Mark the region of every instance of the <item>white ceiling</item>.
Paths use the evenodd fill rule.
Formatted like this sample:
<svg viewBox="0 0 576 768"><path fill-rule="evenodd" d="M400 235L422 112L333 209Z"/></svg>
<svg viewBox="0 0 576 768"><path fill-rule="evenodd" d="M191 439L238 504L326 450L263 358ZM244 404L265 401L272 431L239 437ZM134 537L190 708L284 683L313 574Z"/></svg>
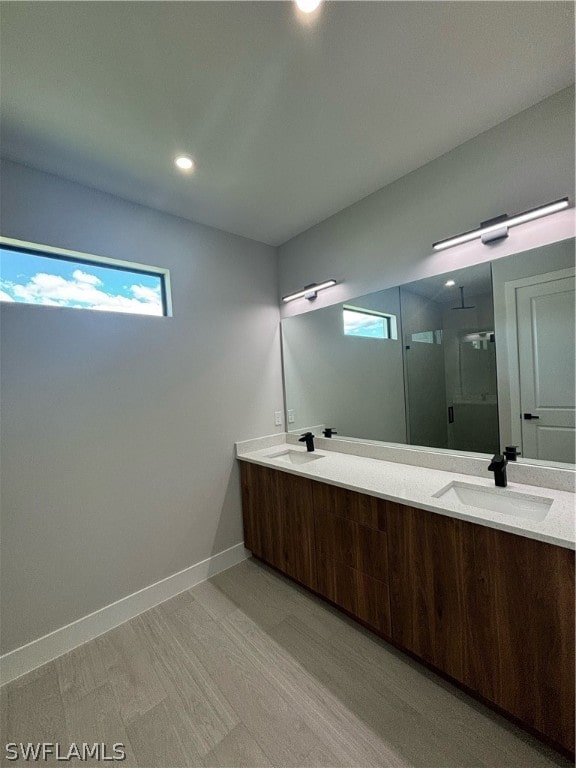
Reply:
<svg viewBox="0 0 576 768"><path fill-rule="evenodd" d="M574 4L566 1L483 2L326 2L313 24L304 25L290 2L2 2L1 74L2 80L2 152L8 157L162 210L276 245L454 147L574 82ZM185 177L171 165L174 154L187 151L197 159L197 172Z"/></svg>
<svg viewBox="0 0 576 768"><path fill-rule="evenodd" d="M441 304L451 304L458 307L461 303L459 287L463 287L466 301L470 297L492 294L492 275L490 261L479 264L465 267L461 269L423 279L401 286L403 290L407 290ZM447 280L454 280L455 285L450 287L446 286Z"/></svg>

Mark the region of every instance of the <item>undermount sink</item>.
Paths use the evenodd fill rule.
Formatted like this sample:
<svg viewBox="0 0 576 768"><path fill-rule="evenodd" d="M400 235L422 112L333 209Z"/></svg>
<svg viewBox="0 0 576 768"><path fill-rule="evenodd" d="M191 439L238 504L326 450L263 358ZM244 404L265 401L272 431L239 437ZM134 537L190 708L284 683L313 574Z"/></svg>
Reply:
<svg viewBox="0 0 576 768"><path fill-rule="evenodd" d="M305 464L323 458L323 455L315 454L311 452L303 452L291 449L287 449L277 453L269 454L268 453L267 458L272 458L293 464Z"/></svg>
<svg viewBox="0 0 576 768"><path fill-rule="evenodd" d="M554 499L520 493L506 489L490 488L454 481L432 495L437 499L457 501L468 506L484 510L537 521L544 521Z"/></svg>

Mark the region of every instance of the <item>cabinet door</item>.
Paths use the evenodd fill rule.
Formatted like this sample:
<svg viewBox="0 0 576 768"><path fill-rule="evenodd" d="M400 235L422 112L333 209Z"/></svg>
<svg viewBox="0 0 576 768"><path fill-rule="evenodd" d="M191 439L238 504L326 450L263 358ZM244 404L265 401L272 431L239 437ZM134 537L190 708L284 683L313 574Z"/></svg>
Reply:
<svg viewBox="0 0 576 768"><path fill-rule="evenodd" d="M473 530L474 560L467 587L468 619L468 684L488 699L567 749L574 752L574 551L489 528L474 525Z"/></svg>
<svg viewBox="0 0 576 768"><path fill-rule="evenodd" d="M316 551L317 590L326 597L372 627L389 636L390 626L388 584L387 539L385 530L378 530L379 513L385 511L379 507L386 503L379 500L324 484L313 484ZM360 524L357 520L365 521L371 525ZM381 519L385 522L385 514L380 514Z"/></svg>
<svg viewBox="0 0 576 768"><path fill-rule="evenodd" d="M276 472L278 479L278 526L274 534L277 538L278 546L276 552L276 566L290 576L312 589L316 589L316 575L312 485L310 480L283 472Z"/></svg>
<svg viewBox="0 0 576 768"><path fill-rule="evenodd" d="M388 545L392 638L403 647L462 682L466 666L466 622L467 614L464 595L464 575L466 555L462 535L462 522L451 518L389 502L387 506L388 518Z"/></svg>
<svg viewBox="0 0 576 768"><path fill-rule="evenodd" d="M240 462L242 503L244 530L244 545L255 555L280 568L281 564L281 551L278 535L280 520L278 477L279 473L275 470L245 462Z"/></svg>
<svg viewBox="0 0 576 768"><path fill-rule="evenodd" d="M316 585L314 532L312 502L312 484L309 480L276 470L241 461L241 483L245 546L255 555L306 585L314 589Z"/></svg>

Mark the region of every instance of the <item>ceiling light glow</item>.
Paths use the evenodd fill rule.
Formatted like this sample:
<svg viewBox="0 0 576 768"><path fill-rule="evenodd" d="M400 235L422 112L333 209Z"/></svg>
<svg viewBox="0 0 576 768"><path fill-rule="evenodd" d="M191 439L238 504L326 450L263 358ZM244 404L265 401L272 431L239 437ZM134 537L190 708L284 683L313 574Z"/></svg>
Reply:
<svg viewBox="0 0 576 768"><path fill-rule="evenodd" d="M194 169L194 162L192 158L188 156L183 155L175 158L174 162L177 167L182 170L186 171L190 171Z"/></svg>
<svg viewBox="0 0 576 768"><path fill-rule="evenodd" d="M455 281L451 279L449 279L445 284L446 287L451 287L455 286Z"/></svg>
<svg viewBox="0 0 576 768"><path fill-rule="evenodd" d="M295 0L298 9L304 13L311 13L317 9L321 5L322 0Z"/></svg>

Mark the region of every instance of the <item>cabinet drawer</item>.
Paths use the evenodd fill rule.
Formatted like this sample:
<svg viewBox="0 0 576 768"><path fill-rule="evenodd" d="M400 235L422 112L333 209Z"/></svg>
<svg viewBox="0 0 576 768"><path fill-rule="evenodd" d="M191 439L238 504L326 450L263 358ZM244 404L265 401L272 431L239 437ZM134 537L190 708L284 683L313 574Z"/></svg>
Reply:
<svg viewBox="0 0 576 768"><path fill-rule="evenodd" d="M367 575L384 582L388 582L387 541L387 535L383 532L354 522L322 510L315 510L314 519L317 554L320 559L328 559L355 569Z"/></svg>
<svg viewBox="0 0 576 768"><path fill-rule="evenodd" d="M314 483L313 490L314 508L316 512L320 511L329 512L347 520L378 530L385 531L387 522L386 513L386 502L376 498L337 487L320 483Z"/></svg>
<svg viewBox="0 0 576 768"><path fill-rule="evenodd" d="M388 586L385 582L378 580L342 563L327 559L317 558L317 591L327 598L376 630L390 637L390 619Z"/></svg>

